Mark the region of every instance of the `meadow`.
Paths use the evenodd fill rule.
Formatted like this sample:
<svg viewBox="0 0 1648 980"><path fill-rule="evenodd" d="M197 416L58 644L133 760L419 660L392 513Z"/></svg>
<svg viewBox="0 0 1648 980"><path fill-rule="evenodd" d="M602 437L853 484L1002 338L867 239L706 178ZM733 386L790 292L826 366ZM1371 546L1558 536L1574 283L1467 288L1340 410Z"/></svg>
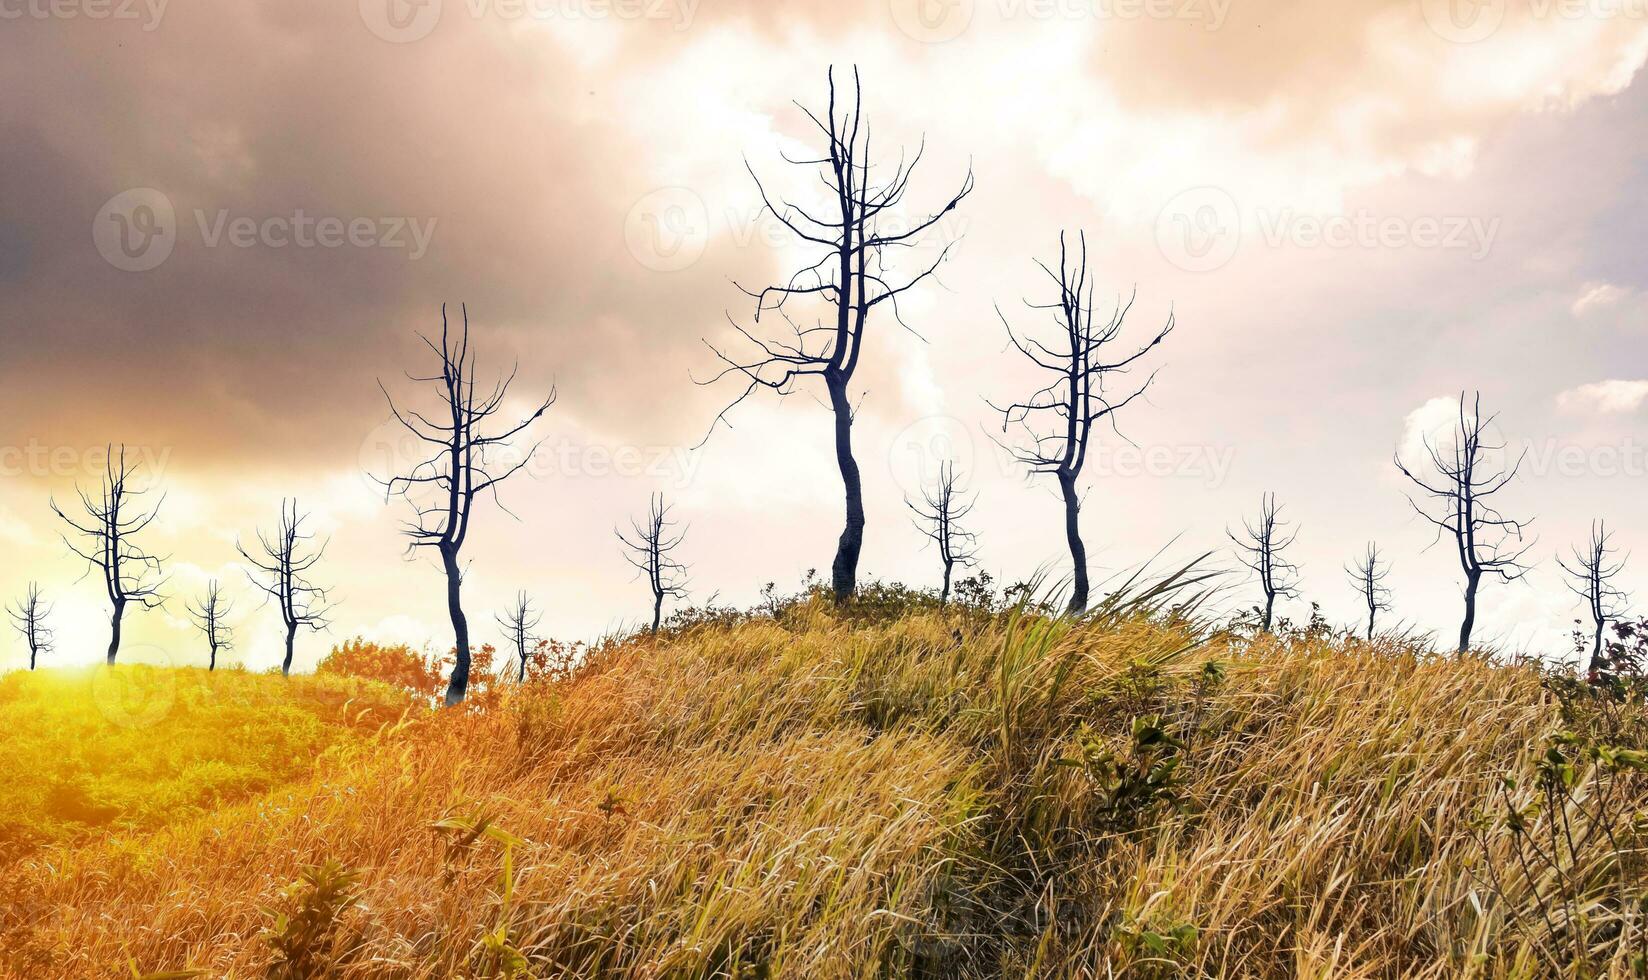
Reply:
<svg viewBox="0 0 1648 980"><path fill-rule="evenodd" d="M0 971L9 977L951 977L1037 976L1426 977L1641 976L1645 968L1645 715L1639 698L1530 665L1430 653L1413 642L1292 629L1273 635L1208 628L1149 592L1074 620L1025 607L839 609L820 597L692 622L598 647L570 674L505 685L457 710L355 679L176 671L164 709L154 697L101 695L89 676L44 671L0 681L0 721L15 776L4 797L13 843L0 870ZM61 784L92 801L65 808Z"/></svg>

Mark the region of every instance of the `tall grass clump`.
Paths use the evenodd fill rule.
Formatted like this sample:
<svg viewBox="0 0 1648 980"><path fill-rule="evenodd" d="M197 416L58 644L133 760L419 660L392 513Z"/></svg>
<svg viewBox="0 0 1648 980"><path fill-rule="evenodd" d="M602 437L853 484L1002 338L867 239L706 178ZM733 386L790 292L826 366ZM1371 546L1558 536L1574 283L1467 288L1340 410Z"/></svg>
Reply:
<svg viewBox="0 0 1648 980"><path fill-rule="evenodd" d="M1187 568L1159 583L1135 579L1080 622L1048 615L1040 605L846 609L806 596L751 615L686 616L659 635L600 645L569 678L509 687L488 710L417 713L337 747L309 778L145 829L21 857L7 870L0 959L30 976L111 976L194 969L211 976L293 975L295 962L340 977L1378 976L1636 976L1643 948L1641 702L1521 666L1435 655L1395 639L1366 642L1315 631L1271 637L1211 629L1196 613L1203 577Z"/></svg>

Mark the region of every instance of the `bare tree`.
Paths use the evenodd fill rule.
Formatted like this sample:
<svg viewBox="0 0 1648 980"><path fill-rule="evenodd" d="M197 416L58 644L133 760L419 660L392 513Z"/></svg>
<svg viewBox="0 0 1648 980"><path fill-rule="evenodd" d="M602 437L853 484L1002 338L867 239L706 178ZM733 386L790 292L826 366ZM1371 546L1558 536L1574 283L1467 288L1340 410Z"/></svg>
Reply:
<svg viewBox="0 0 1648 980"><path fill-rule="evenodd" d="M1453 539L1465 578L1464 611L1457 650L1461 655L1468 651L1476 617L1478 589L1485 575L1508 583L1521 578L1528 570L1521 560L1533 543L1524 541L1524 531L1531 522L1507 518L1498 511L1492 499L1512 481L1521 465L1522 456L1508 466L1494 460L1502 457L1506 447L1489 433L1496 416L1483 416L1478 392L1469 411L1461 392L1455 429L1450 445L1436 445L1426 436L1423 445L1434 475L1418 476L1396 454L1395 465L1433 504L1433 514L1412 497L1408 499L1418 514L1437 528L1437 541L1445 534Z"/></svg>
<svg viewBox="0 0 1648 980"><path fill-rule="evenodd" d="M1611 557L1618 551L1610 545L1612 536L1603 521L1594 521L1587 546L1574 548L1572 564L1558 556L1559 566L1573 579L1568 584L1569 588L1585 602L1593 624L1593 645L1588 670L1593 676L1604 667L1603 648L1603 633L1607 621L1618 616L1627 595L1611 583L1623 569L1626 559Z"/></svg>
<svg viewBox="0 0 1648 980"><path fill-rule="evenodd" d="M1389 573L1389 563L1382 560L1376 543L1370 541L1363 556L1344 568L1363 599L1368 613L1367 638L1372 641L1375 633L1376 614L1390 610L1390 590L1383 583Z"/></svg>
<svg viewBox="0 0 1648 980"><path fill-rule="evenodd" d="M515 604L503 614L495 617L517 654L519 667L518 682L525 683L530 650L541 639L532 633L541 621L541 613L533 609L528 593L521 591L517 596Z"/></svg>
<svg viewBox="0 0 1648 980"><path fill-rule="evenodd" d="M166 601L159 591L164 584L161 559L143 549L134 539L154 522L165 495L150 508L144 508L142 499L149 489L136 489L128 483L136 476L138 467L127 463L123 444L117 456L111 446L105 456L105 472L99 493L95 497L77 485L76 490L85 518L70 518L53 499L50 508L82 541L78 546L64 533L63 543L100 575L111 606L111 631L106 663L114 665L119 651L126 606L134 603L141 609L154 609Z"/></svg>
<svg viewBox="0 0 1648 980"><path fill-rule="evenodd" d="M797 104L819 132L825 145L816 158L784 159L791 164L815 170L828 197L819 214L784 200L776 204L750 168L765 209L809 252L817 252L784 281L755 290L738 287L754 301L754 319L758 325L764 313L778 313L792 333L782 339L762 339L735 322L733 326L752 349L748 356L732 356L705 340L723 367L703 384L711 384L730 375L746 381L743 389L717 416L709 431L727 419L728 413L759 387L790 395L799 380L815 376L822 380L834 418L835 451L845 495L845 525L832 566L832 586L836 602L845 602L854 594L865 523L861 475L852 449L852 426L856 410L850 394L872 311L886 303L895 322L909 330L898 309L899 297L936 273L954 243L947 243L930 262L922 262L908 278L897 275L892 256L921 244L926 234L973 189L970 169L959 190L932 213L907 221L899 214L923 149L895 163L885 178L877 177L870 150L870 128L861 115L862 88L855 68L851 106L838 106L833 70L829 74L828 108L823 118ZM803 327L791 313L790 302L822 304L815 324Z"/></svg>
<svg viewBox="0 0 1648 980"><path fill-rule="evenodd" d="M224 598L219 581L213 578L208 584L206 594L195 604L185 604L186 610L207 641L209 649L209 672L215 670L215 662L220 651L233 649L233 630L225 621L232 608L232 603ZM290 664L290 652L286 660Z"/></svg>
<svg viewBox="0 0 1648 980"><path fill-rule="evenodd" d="M283 502L279 526L273 535L257 532L260 555L254 557L238 540L236 546L243 558L263 574L263 580L248 570L248 578L276 604L285 628L282 674L289 675L294 656L295 636L301 627L317 632L327 626L327 591L311 582L308 576L324 555L326 543L312 544L314 536L304 532L302 526L308 515L300 515L295 499Z"/></svg>
<svg viewBox="0 0 1648 980"><path fill-rule="evenodd" d="M976 563L976 535L964 529L961 524L976 504L976 499L964 499L965 491L952 461L941 461L935 487L922 489L924 504L905 501L916 516L915 525L937 545L943 566L943 580L940 598L940 607L946 605L951 590L953 571L957 564L965 567Z"/></svg>
<svg viewBox="0 0 1648 980"><path fill-rule="evenodd" d="M1085 544L1080 534L1080 479L1096 424L1107 424L1117 433L1115 414L1146 392L1156 376L1154 371L1141 384L1125 386L1120 393L1112 389L1117 380L1172 332L1176 323L1172 314L1148 342L1130 352L1110 360L1110 345L1118 341L1135 296L1117 302L1108 315L1099 315L1094 298L1095 288L1089 277L1085 233L1079 235L1078 255L1070 255L1062 232L1058 271L1036 261L1058 287L1058 299L1050 303L1025 303L1032 310L1054 310L1056 338L1048 345L1032 336L1017 334L998 307L997 312L1014 347L1040 369L1052 374L1054 379L1022 401L1003 406L991 405L1003 414L1003 433L1013 426L1022 427L1029 444L1007 450L1033 473L1055 475L1064 504L1066 537L1074 568L1073 589L1067 612L1074 615L1085 611L1090 596Z"/></svg>
<svg viewBox="0 0 1648 980"><path fill-rule="evenodd" d="M46 625L46 619L52 608L44 602L39 584L31 582L23 599L14 607L9 607L7 611L17 632L23 638L29 649L29 670L36 669L38 656L52 652L55 644L54 631Z"/></svg>
<svg viewBox="0 0 1648 980"><path fill-rule="evenodd" d="M1262 629L1267 633L1272 629L1275 603L1278 598L1296 598L1297 566L1286 559L1283 552L1296 541L1297 529L1289 530L1289 522L1281 519L1281 508L1277 505L1274 493L1266 492L1262 497L1259 515L1256 521L1244 520L1242 536L1226 531L1237 548L1238 559L1257 575L1263 592Z"/></svg>
<svg viewBox="0 0 1648 980"><path fill-rule="evenodd" d="M489 425L502 409L518 368L485 390L476 384L476 354L471 348L466 306L460 335L452 336L443 304L440 346L419 335L440 361L438 374L408 377L413 381L435 387L441 405L434 418L399 407L379 382L394 416L430 453L404 473L383 480L387 495L405 497L415 514L402 530L410 539L409 551L431 547L438 553L447 583L447 604L454 632L454 667L444 699L448 707L461 703L467 690L471 663L468 624L461 602L461 551L469 533L476 498L486 493L501 507L496 487L526 467L538 448L537 444L512 462L507 458L510 440L540 418L556 400L555 388L522 419L488 432Z"/></svg>
<svg viewBox="0 0 1648 980"><path fill-rule="evenodd" d="M625 549L625 558L648 582L653 598L653 615L651 631L655 635L660 628L663 603L667 597L681 597L686 591L686 566L673 558L672 554L685 537L685 530L675 531L677 523L669 518L671 508L665 504L662 493L651 497L647 521L632 520L632 535L627 535L621 530L614 532Z"/></svg>

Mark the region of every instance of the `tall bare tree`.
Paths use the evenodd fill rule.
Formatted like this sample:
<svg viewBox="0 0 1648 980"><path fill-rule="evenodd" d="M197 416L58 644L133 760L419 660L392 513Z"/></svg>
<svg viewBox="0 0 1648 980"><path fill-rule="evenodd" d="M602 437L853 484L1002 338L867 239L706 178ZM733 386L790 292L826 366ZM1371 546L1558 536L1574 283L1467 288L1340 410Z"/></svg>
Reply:
<svg viewBox="0 0 1648 980"><path fill-rule="evenodd" d="M751 393L763 387L783 396L792 393L798 381L816 376L823 382L834 417L835 450L845 496L845 524L832 565L832 587L836 601L845 603L854 593L865 524L861 473L852 448L852 427L856 410L851 390L872 312L885 303L894 322L909 330L899 311L899 297L936 273L954 242L945 244L933 260L920 262L908 276L899 276L893 256L922 244L926 235L973 190L971 169L958 190L936 209L913 219L902 213L905 198L923 151L899 158L889 171L879 175L871 153L870 127L862 117L862 88L855 68L851 104L839 104L832 70L828 76L828 105L823 118L797 104L818 131L824 146L812 157L785 161L814 171L823 184L823 202L804 206L772 199L749 167L765 209L795 238L808 257L785 281L754 290L739 286L754 302L754 320L759 324L763 314L777 313L791 331L780 339L762 339L736 322L732 324L752 350L745 356L732 356L705 340L723 367L703 385L731 376L744 380L744 389L715 417L710 433ZM792 313L792 304L811 307L818 319L804 328Z"/></svg>
<svg viewBox="0 0 1648 980"><path fill-rule="evenodd" d="M517 594L515 604L495 619L503 629L518 658L518 682L525 683L530 652L540 639L533 632L541 620L541 613L533 609L529 596L524 590Z"/></svg>
<svg viewBox="0 0 1648 980"><path fill-rule="evenodd" d="M1495 497L1515 478L1524 455L1509 464L1504 463L1506 446L1490 433L1496 416L1482 414L1479 391L1468 409L1464 392L1459 397L1456 425L1447 444L1434 443L1428 436L1422 442L1433 474L1418 475L1396 454L1395 465L1432 503L1429 511L1410 495L1409 499L1416 512L1437 529L1437 541L1445 534L1452 538L1465 579L1464 610L1457 649L1461 655L1468 651L1477 614L1478 591L1484 576L1510 582L1521 578L1528 570L1521 560L1533 543L1524 539L1524 532L1531 522L1505 517L1495 506Z"/></svg>
<svg viewBox="0 0 1648 980"><path fill-rule="evenodd" d="M1368 614L1366 635L1369 640L1374 638L1377 613L1389 611L1391 594L1384 582L1389 573L1389 563L1381 559L1376 543L1370 541L1363 556L1345 567L1346 573L1362 597Z"/></svg>
<svg viewBox="0 0 1648 980"><path fill-rule="evenodd" d="M1119 436L1115 414L1146 392L1156 376L1154 371L1141 383L1115 390L1118 380L1126 377L1132 366L1170 335L1176 323L1172 314L1144 345L1113 358L1111 345L1117 343L1135 299L1118 300L1109 314L1099 314L1089 273L1085 233L1078 235L1078 254L1070 255L1062 232L1058 270L1036 261L1057 287L1058 299L1049 303L1025 303L1032 310L1053 310L1055 338L1048 343L1016 332L998 307L997 312L1014 347L1040 369L1054 376L1051 381L1024 400L1004 406L991 405L1003 414L1003 433L1015 425L1023 429L1029 444L1007 449L1033 473L1055 476L1064 504L1066 537L1073 564L1073 588L1067 612L1078 615L1086 609L1089 596L1089 579L1085 546L1080 531L1080 479L1096 425L1109 425Z"/></svg>
<svg viewBox="0 0 1648 980"><path fill-rule="evenodd" d="M131 485L139 466L127 463L123 444L117 455L111 446L105 456L105 472L96 497L77 485L75 489L85 516L72 518L52 499L49 507L82 540L78 545L65 533L63 543L101 577L111 608L111 631L106 663L114 665L120 648L124 615L130 603L147 610L161 606L166 598L158 591L166 583L162 574L162 559L145 550L135 540L155 519L164 500L163 494L152 507L144 507L143 498L150 490Z"/></svg>
<svg viewBox="0 0 1648 980"><path fill-rule="evenodd" d="M440 345L419 336L440 361L438 374L408 377L414 382L434 387L440 406L433 418L417 411L401 409L379 382L395 418L429 453L405 472L383 480L387 496L403 496L415 514L402 528L410 540L409 551L432 547L439 556L447 584L447 605L454 632L454 666L444 700L449 707L461 703L467 690L471 663L468 623L460 599L463 574L459 556L469 533L476 499L487 494L502 508L497 492L498 485L528 466L539 444L510 462L510 440L540 418L556 400L555 387L523 419L491 428L503 407L518 367L486 389L476 385L476 353L471 348L466 306L462 309L463 330L454 337L443 304Z"/></svg>
<svg viewBox="0 0 1648 980"><path fill-rule="evenodd" d="M619 530L614 533L624 547L626 560L647 580L653 597L653 615L651 632L656 635L661 625L662 609L665 599L685 595L687 567L672 557L673 553L685 537L685 530L675 531L679 523L669 518L671 508L665 504L663 494L655 494L650 501L646 521L633 520L631 535Z"/></svg>
<svg viewBox="0 0 1648 980"><path fill-rule="evenodd" d="M294 656L295 638L300 627L316 632L327 627L327 590L311 583L308 576L324 555L326 543L315 544L313 535L302 530L308 515L299 514L296 500L283 501L279 525L273 534L257 531L260 555L255 556L237 540L236 548L244 559L262 573L262 578L248 570L248 578L276 604L285 629L282 674L289 675Z"/></svg>
<svg viewBox="0 0 1648 980"><path fill-rule="evenodd" d="M29 649L29 670L36 670L38 657L52 652L55 645L54 631L45 623L52 608L44 602L43 595L38 583L31 582L23 599L15 606L7 610L15 629L24 640Z"/></svg>
<svg viewBox="0 0 1648 980"><path fill-rule="evenodd" d="M208 643L209 651L209 672L215 670L215 662L220 651L233 649L233 628L226 623L226 618L232 610L232 603L224 598L219 581L213 578L209 583L205 595L194 604L185 603L186 610ZM286 660L290 663L290 652Z"/></svg>
<svg viewBox="0 0 1648 980"><path fill-rule="evenodd" d="M916 527L937 545L943 566L943 577L939 606L947 604L951 589L954 568L959 565L964 567L974 564L976 559L976 535L966 530L961 523L976 505L976 498L968 499L953 461L941 461L935 486L923 489L923 504L905 500L914 514Z"/></svg>
<svg viewBox="0 0 1648 980"><path fill-rule="evenodd" d="M1289 529L1289 523L1281 518L1282 509L1276 502L1274 493L1268 492L1262 495L1260 511L1256 520L1244 520L1242 535L1227 531L1228 536L1237 547L1237 559L1256 574L1263 592L1262 629L1269 633L1273 624L1275 603L1278 598L1296 598L1297 566L1287 559L1283 553L1296 541L1297 529Z"/></svg>
<svg viewBox="0 0 1648 980"><path fill-rule="evenodd" d="M1558 555L1558 564L1570 577L1569 588L1584 600L1593 625L1593 644L1588 670L1593 676L1604 667L1603 636L1606 623L1617 616L1628 596L1612 583L1623 570L1626 559L1612 557L1618 552L1611 544L1612 534L1601 520L1593 522L1589 539L1584 547L1574 546L1572 563Z"/></svg>

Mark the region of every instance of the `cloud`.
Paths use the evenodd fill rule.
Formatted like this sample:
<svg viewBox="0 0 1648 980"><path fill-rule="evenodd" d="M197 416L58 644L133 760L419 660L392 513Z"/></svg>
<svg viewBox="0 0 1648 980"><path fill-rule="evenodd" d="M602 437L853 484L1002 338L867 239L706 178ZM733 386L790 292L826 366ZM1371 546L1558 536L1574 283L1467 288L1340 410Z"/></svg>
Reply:
<svg viewBox="0 0 1648 980"><path fill-rule="evenodd" d="M1628 289L1607 282L1592 282L1584 285L1578 298L1573 302L1571 310L1575 317L1585 316L1590 311L1614 306L1629 293Z"/></svg>
<svg viewBox="0 0 1648 980"><path fill-rule="evenodd" d="M1583 385L1560 393L1557 397L1557 405L1562 411L1579 414L1619 415L1635 412L1648 400L1648 380L1627 380L1611 379Z"/></svg>

